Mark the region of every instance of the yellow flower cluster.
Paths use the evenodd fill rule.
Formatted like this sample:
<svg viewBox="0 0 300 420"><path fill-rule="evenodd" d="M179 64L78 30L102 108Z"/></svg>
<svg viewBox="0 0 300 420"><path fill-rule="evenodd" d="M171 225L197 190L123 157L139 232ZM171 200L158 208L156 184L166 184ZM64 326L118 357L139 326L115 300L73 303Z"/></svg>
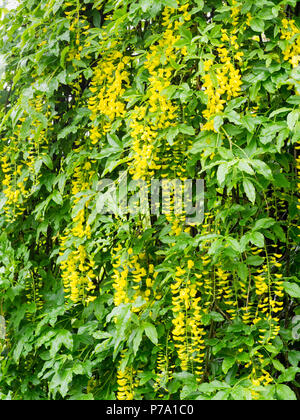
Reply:
<svg viewBox="0 0 300 420"><path fill-rule="evenodd" d="M41 114L45 114L45 116L49 121L47 128L45 129L40 121L37 119L32 122L30 135L27 140L27 149L26 158L25 162L29 170L29 172L33 181L31 190L34 192L39 183L40 176L37 172L35 166L35 162L43 156L46 156L48 151L48 138L47 136L48 132L54 129L50 121L51 112L50 109L50 105L46 106L46 100L44 96L38 95L34 100L29 103L37 112ZM25 118L21 118L20 122L25 122Z"/></svg>
<svg viewBox="0 0 300 420"><path fill-rule="evenodd" d="M73 47L68 50L66 59L70 62L75 60L80 61L83 55L87 58L91 58L90 56L84 53L84 47L88 47L91 45L87 43L83 45L81 41L82 36L84 38L88 35L88 31L90 28L90 24L88 19L86 15L84 14L87 10L86 6L82 6L79 1L73 2L75 3L69 2L65 3L65 7L72 10L65 10L65 14L70 23L70 32L75 34L73 41ZM81 92L81 88L82 74L80 74L77 80L73 82L72 88L75 95L76 103L80 100ZM77 71L78 67L76 61L75 62L75 68Z"/></svg>
<svg viewBox="0 0 300 420"><path fill-rule="evenodd" d="M251 367L251 372L249 375L249 379L252 383L253 389L251 389L252 399L257 400L261 398L261 387L266 387L274 382L274 378L270 374L265 368L265 358L263 354L256 352L255 356L250 362L245 365L246 369Z"/></svg>
<svg viewBox="0 0 300 420"><path fill-rule="evenodd" d="M258 306L258 312L255 320L254 321L256 324L262 318L258 313L265 314L270 321L275 314L274 322L279 322L277 315L283 308L283 302L280 300L284 297L283 288L282 274L272 274L276 269L281 267L283 265L278 261L283 255L274 253L270 256L266 255L267 263L263 265L261 269L257 271L257 275L254 276L256 292L257 295L260 300Z"/></svg>
<svg viewBox="0 0 300 420"><path fill-rule="evenodd" d="M166 7L163 12L163 21L162 25L169 29L173 29L173 24L176 31L181 25L182 27L183 23L191 20L191 15L188 11L190 5L188 1L187 3L181 6L176 9L170 7ZM179 15L181 13L180 19L174 22L173 21L172 16L178 12ZM177 6L178 4L178 0L177 2Z"/></svg>
<svg viewBox="0 0 300 420"><path fill-rule="evenodd" d="M125 267L122 258L123 256L121 252L123 247L119 244L119 246L113 249L112 253L113 265L114 270L113 271L113 278L114 282L113 286L115 291L114 296L114 303L116 307L122 304L129 303L130 300L128 294L128 281L129 269L126 263Z"/></svg>
<svg viewBox="0 0 300 420"><path fill-rule="evenodd" d="M114 302L115 306L128 303L134 303L140 296L147 302L149 302L150 298L153 293L152 288L157 275L153 264L149 264L145 254L141 253L138 255L133 255L133 251L130 247L124 254L121 244L112 250L113 268L113 278L114 282L113 286L115 291L114 298ZM131 309L134 312L140 312L143 308L141 307Z"/></svg>
<svg viewBox="0 0 300 420"><path fill-rule="evenodd" d="M200 252L198 257L199 263L201 260L202 268L201 273L195 273L195 277L196 277L198 281L197 285L200 287L203 287L204 292L203 299L204 301L202 310L207 315L213 306L217 296L216 289L216 277L211 266L212 261L210 255L208 255L208 250L212 242L208 240L207 242L203 242L201 246ZM214 233L215 228L216 228L213 224L214 217L212 213L209 212L205 214L204 224L201 227L201 236L205 236Z"/></svg>
<svg viewBox="0 0 300 420"><path fill-rule="evenodd" d="M155 149L154 145L158 134L155 130L155 127L147 124L145 120L147 109L146 105L141 107L136 107L131 117L130 127L131 129L131 136L133 140L131 148L133 155L133 161L131 162L129 171L133 178L137 180L141 179L145 180L147 175L152 177L154 173L153 171L158 168L155 162Z"/></svg>
<svg viewBox="0 0 300 420"><path fill-rule="evenodd" d="M300 30L296 25L294 20L283 19L282 22L283 27L281 30L281 39L287 40L289 44L284 52L284 59L290 62L294 68L298 67L300 60Z"/></svg>
<svg viewBox="0 0 300 420"><path fill-rule="evenodd" d="M232 24L234 26L238 26L239 16L241 12L241 7L236 0L232 0L231 10L231 14Z"/></svg>
<svg viewBox="0 0 300 420"><path fill-rule="evenodd" d="M124 359L127 353L123 353L121 357L119 368L117 374L117 381L118 387L117 396L117 400L123 401L129 401L134 399L134 392L135 384L134 380L135 372L133 368L131 367L127 367L123 370L122 365Z"/></svg>
<svg viewBox="0 0 300 420"><path fill-rule="evenodd" d="M190 282L187 278L187 271L181 267L177 267L175 277L175 284L171 285L172 293L173 294L172 301L172 309L174 316L173 322L174 328L172 332L175 345L181 364L181 368L184 372L188 370L189 354L189 344L187 341L187 312L190 307L190 291L188 282Z"/></svg>
<svg viewBox="0 0 300 420"><path fill-rule="evenodd" d="M87 198L83 192L88 190L91 185L95 173L92 169L92 163L88 161L84 164L75 168L74 174L72 182L72 199L73 203L72 208L74 209L81 199ZM74 227L73 225L72 232L73 236L80 238L85 238L90 239L91 235L91 229L89 225L86 220L86 210L89 204L89 201L87 201L82 209L78 211L77 215L73 218Z"/></svg>
<svg viewBox="0 0 300 420"><path fill-rule="evenodd" d="M278 315L283 309L284 304L282 300L284 296L283 279L283 275L275 272L283 265L279 262L283 255L275 252L270 254L265 250L254 247L252 250L252 256L263 256L264 262L261 267L255 274L249 273L249 279L248 290L243 289L243 293L242 298L246 300L246 304L243 310L243 321L248 324L259 325L259 335L257 344L263 348L277 337L280 331L279 319ZM264 363L265 355L257 349L250 362L245 365L246 368L252 367L250 378L254 387L266 386L275 381L271 376L264 368L267 365ZM255 308L255 299L250 300L253 280L258 301L256 311ZM254 400L260 396L258 391L254 389L253 394ZM277 244L272 247L277 250Z"/></svg>
<svg viewBox="0 0 300 420"><path fill-rule="evenodd" d="M17 216L23 214L25 210L24 201L29 193L26 189L25 184L28 178L21 178L23 165L12 164L10 158L8 154L4 154L1 159L1 170L4 177L2 181L3 192L6 198L6 202L4 206L4 210L7 222L13 222Z"/></svg>
<svg viewBox="0 0 300 420"><path fill-rule="evenodd" d="M134 399L134 393L132 389L132 381L131 370L128 368L124 371L119 370L117 374L117 380L118 386L117 399L120 400L124 400L129 401Z"/></svg>
<svg viewBox="0 0 300 420"><path fill-rule="evenodd" d="M80 245L77 251L73 251L68 255L67 259L61 262L61 272L66 298L75 304L81 302L85 304L89 304L95 300L96 296L93 295L96 288L95 284L96 276L94 271L95 267L95 263L87 253L84 246ZM67 248L68 235L61 238L61 250L60 254L63 255L63 253Z"/></svg>
<svg viewBox="0 0 300 420"><path fill-rule="evenodd" d="M61 237L60 255L67 253L67 259L61 262L61 270L66 296L71 302L76 303L82 301L85 305L92 302L97 298L94 294L96 289L95 282L96 277L95 270L95 262L90 254L86 251L86 247L83 243L78 247L74 240L85 240L91 238L91 228L87 220L87 209L89 202L88 200L82 209L79 210L73 219L73 227L65 232ZM87 162L75 168L72 183L72 209L74 210L80 200L86 198L84 191L88 190L90 186L95 173L92 169L91 162Z"/></svg>
<svg viewBox="0 0 300 420"><path fill-rule="evenodd" d="M192 355L192 363L195 370L196 377L198 382L201 382L204 371L203 369L205 356L205 346L204 337L205 333L202 322L201 307L201 297L197 297L196 295L191 297L191 307L192 315L189 319L189 326L191 330L191 343L190 352ZM199 288L199 281L197 285Z"/></svg>
<svg viewBox="0 0 300 420"><path fill-rule="evenodd" d="M271 376L269 372L268 372L264 369L257 369L253 367L251 375L251 380L252 384L254 387L258 387L262 386L266 387L270 384L274 382L274 380ZM252 393L253 399L258 399L260 394L258 393L260 392L253 391ZM263 362L263 357L264 356L260 355L260 362Z"/></svg>
<svg viewBox="0 0 300 420"><path fill-rule="evenodd" d="M173 16L177 11L174 9L166 7L163 13L163 25L166 29L161 38L156 45L152 45L147 55L147 59L145 66L149 73L149 89L147 104L140 107L136 107L132 114L130 126L131 130L133 156L130 165L130 172L134 179L145 179L149 176L153 175L155 169L159 169L158 144L156 148L156 141L159 131L176 125L177 115L178 108L166 96L165 91L170 85L175 70L172 65L172 62L176 62L178 49L175 45L181 36L176 33L185 21L190 20L190 15L187 10L190 5L186 4L178 9L181 14L178 20L174 20ZM180 59L187 53L185 48L181 50Z"/></svg>
<svg viewBox="0 0 300 420"><path fill-rule="evenodd" d="M147 264L146 256L143 252L137 256L132 256L131 261L132 267L132 278L134 285L132 289L136 291L131 302L135 302L140 295L146 302L149 302L150 296L153 295L153 289L154 283L158 273L155 272L154 264ZM144 261L145 267L141 266ZM142 309L140 308L134 310L139 311Z"/></svg>
<svg viewBox="0 0 300 420"><path fill-rule="evenodd" d="M187 178L188 179L186 163L187 163L187 154L188 150L192 144L192 140L188 137L182 135L177 137L172 145L167 144L160 160L161 164L160 168L161 170L161 178L165 178L170 177L175 179L177 178L184 182Z"/></svg>
<svg viewBox="0 0 300 420"><path fill-rule="evenodd" d="M265 250L254 247L252 249L252 255L262 257L264 261L260 268L258 268L254 274L249 270L249 277L246 283L240 281L239 283L242 293L240 297L245 301L245 306L241 308L243 312L242 319L247 324L254 323L256 326L260 321L267 320L270 325L268 340L269 341L275 338L279 331L279 326L276 324L279 322L278 313L282 312L283 306L282 298L284 297L283 280L282 282L283 275L275 272L282 266L279 261L282 257L282 255L275 252L269 255L266 253L262 256L263 251ZM251 299L252 284L254 284L256 296L256 300ZM265 341L265 337L261 336L259 343L261 344ZM274 248L278 246L274 244Z"/></svg>
<svg viewBox="0 0 300 420"><path fill-rule="evenodd" d="M235 5L238 3L234 0L232 9L233 27L229 34L227 29L222 29L221 43L217 49L219 65L214 59L205 60L204 69L206 73L204 77L204 82L203 86L208 97L208 103L207 108L203 113L204 118L209 121L201 129L209 131L215 131L214 126L214 117L223 111L227 101L240 95L242 83L240 69L235 67L232 57L239 63L242 63L243 52L239 51L240 47L237 36L237 30L236 26L238 22L238 16L240 12L240 7ZM215 65L216 70L212 69Z"/></svg>
<svg viewBox="0 0 300 420"><path fill-rule="evenodd" d="M92 144L96 145L106 133L110 131L112 123L119 117L125 118L126 112L126 103L122 98L126 90L130 85L128 66L131 60L131 57L126 57L120 52L116 50L110 53L100 61L94 71L94 74L90 89L93 95L89 100L88 107L91 111L92 130L90 136ZM98 117L102 117L101 126L97 120Z"/></svg>
<svg viewBox="0 0 300 420"><path fill-rule="evenodd" d="M277 272L281 267L282 254L278 253L278 246L273 245L275 250L271 253L265 252L264 262L254 275L249 270L249 278L242 281L235 278L233 274L224 269L218 262L214 267L210 257L206 252L209 247L209 242L201 244L201 253L197 259L201 266L201 272L195 271L195 263L191 259L184 268L177 267L175 275L175 284L171 285L172 295L172 308L174 316L173 322L174 326L172 333L182 370L188 370L193 366L193 362L198 362L198 370L192 369L197 375L199 382L202 378L205 353L204 332L200 317L209 313L216 308L227 318L234 320L240 313L239 305L241 300L246 303L241 307L244 323L262 324L259 328L258 346L264 346L270 343L278 336L280 330L278 314L283 310L283 276ZM245 367L253 366L253 371L249 378L254 381L252 386L265 385L273 382L273 378L262 368L264 355L258 350ZM206 212L201 234L203 236L213 232L220 234L218 224L211 214ZM262 254L265 250L254 247L251 252L254 257ZM198 345L198 353L193 345L193 336ZM256 300L252 294L254 285L256 293ZM267 322L268 327L262 325ZM193 278L197 279L195 283Z"/></svg>
<svg viewBox="0 0 300 420"><path fill-rule="evenodd" d="M172 377L172 373L171 368L173 368L176 366L170 366L169 354L167 352L166 354L162 351L161 350L158 354L157 361L157 377L154 386L154 390L159 393L158 397L163 399L164 395L164 392L168 392L167 385L169 381Z"/></svg>
<svg viewBox="0 0 300 420"><path fill-rule="evenodd" d="M33 120L31 124L31 129L25 143L25 150L21 149L20 145L21 141L20 134L22 126L26 119L27 114L22 118L20 118L13 134L7 138L1 139L10 146L3 148L3 155L0 163L3 176L2 187L3 185L3 192L7 199L4 208L7 221L11 222L15 220L17 216L24 214L26 201L30 194L34 192L39 182L39 176L35 164L37 160L42 158L45 153L45 148L48 142L47 137L47 129L43 128L41 121L37 119ZM43 113L48 120L51 114L49 109L44 110L45 100L40 94L30 101L30 106L39 113ZM15 156L22 156L23 159L19 163ZM26 183L31 179L31 189ZM13 152L15 158L11 158Z"/></svg>
<svg viewBox="0 0 300 420"><path fill-rule="evenodd" d="M170 199L166 197L164 201L163 200L163 205L167 211L166 216L167 221L172 225L171 235L179 236L182 233L185 220L186 220L186 216L183 211L181 212L175 209L175 194L173 190L170 193ZM163 180L163 192L164 190L168 191L170 180L166 180L167 186L165 186ZM182 186L176 186L175 184L176 193L182 193Z"/></svg>
<svg viewBox="0 0 300 420"><path fill-rule="evenodd" d="M198 287L202 287L203 283L196 280L197 276L193 277L192 274L195 265L193 260L188 260L186 269L179 267L176 268L175 279L175 283L171 285L172 295L172 309L174 316L173 323L174 327L172 333L173 338L182 370L187 371L191 362L197 376L197 380L201 381L203 373L203 363L205 355L204 351L205 347L203 338L204 334L204 330L202 326L201 301L201 296L197 296ZM190 278L194 277L194 281Z"/></svg>
<svg viewBox="0 0 300 420"><path fill-rule="evenodd" d="M237 315L238 306L237 297L234 291L233 284L230 273L226 272L220 267L216 270L217 288L221 294L220 296L223 300L227 308L226 311L230 316L233 321Z"/></svg>
<svg viewBox="0 0 300 420"><path fill-rule="evenodd" d="M167 144L165 147L162 155L156 157L157 167L160 171L160 178L167 179L168 184L170 179L179 179L183 182L188 179L186 164L187 160L187 151L191 144L191 140L187 137L182 136L178 136L172 145ZM169 212L165 215L172 228L172 235L178 236L183 232L186 220L186 213L184 208L175 208L175 192L180 195L180 187L181 189L181 195L183 198L183 186L175 185L175 190L171 190L171 202L166 204L166 209L169 204ZM190 228L186 228L185 232L189 234Z"/></svg>
<svg viewBox="0 0 300 420"><path fill-rule="evenodd" d="M204 77L204 82L203 86L208 99L207 109L202 113L207 122L203 125L202 130L215 131L214 124L214 117L223 111L227 101L240 95L242 83L240 70L232 63L230 56L230 51L222 44L217 50L222 66L213 71L214 61L213 59L207 60L204 64L204 69L206 73ZM236 59L240 60L243 54L242 52L235 54ZM231 39L234 46L236 42L236 37L232 35ZM214 83L214 78L211 72L215 75L216 83ZM223 36L229 37L224 32Z"/></svg>
<svg viewBox="0 0 300 420"><path fill-rule="evenodd" d="M265 366L264 355L257 351L255 355L250 362L245 365L246 369L251 367L251 371L249 375L249 379L254 387L251 392L253 400L259 399L261 390L258 388L263 386L265 387L274 382L274 378L270 374L270 373L265 370Z"/></svg>
<svg viewBox="0 0 300 420"><path fill-rule="evenodd" d="M248 25L249 27L253 18L251 14L252 13L247 13L247 15L246 28Z"/></svg>

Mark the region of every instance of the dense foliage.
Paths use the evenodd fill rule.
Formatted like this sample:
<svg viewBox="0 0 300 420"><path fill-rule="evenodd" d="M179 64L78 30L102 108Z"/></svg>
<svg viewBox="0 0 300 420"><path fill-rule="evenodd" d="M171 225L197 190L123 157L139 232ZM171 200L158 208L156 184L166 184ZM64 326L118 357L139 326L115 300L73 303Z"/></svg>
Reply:
<svg viewBox="0 0 300 420"><path fill-rule="evenodd" d="M0 210L0 399L268 399L291 400L299 398L299 329L300 323L299 244L300 104L300 33L299 4L294 0L206 0L22 0L17 9L4 14L1 24L0 51L5 61L0 94L0 175L1 179ZM205 182L205 222L187 225L185 213L177 214L174 208L167 215L127 214L118 207L112 187L99 192L99 181L108 177L120 185L126 175L129 183L129 197L134 196L134 180L203 178ZM112 214L102 214L105 205Z"/></svg>

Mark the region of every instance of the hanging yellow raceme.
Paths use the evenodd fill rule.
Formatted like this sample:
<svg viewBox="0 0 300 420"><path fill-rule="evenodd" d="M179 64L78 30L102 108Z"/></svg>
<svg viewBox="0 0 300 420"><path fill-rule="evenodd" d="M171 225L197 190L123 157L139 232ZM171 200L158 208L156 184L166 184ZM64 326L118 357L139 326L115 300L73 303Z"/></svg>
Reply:
<svg viewBox="0 0 300 420"><path fill-rule="evenodd" d="M288 45L284 51L284 60L289 61L294 68L298 67L300 60L300 31L296 24L295 20L289 20L285 18L282 20L281 39L287 41Z"/></svg>
<svg viewBox="0 0 300 420"><path fill-rule="evenodd" d="M126 101L122 98L126 90L130 86L129 73L129 65L132 58L124 56L120 51L116 50L108 53L106 57L102 58L95 69L90 89L93 95L89 100L88 107L91 112L91 117L92 127L90 135L91 143L96 146L104 135L109 132L114 121L118 118L124 118L126 114Z"/></svg>
<svg viewBox="0 0 300 420"><path fill-rule="evenodd" d="M205 311L202 304L202 298L200 293L200 289L204 283L198 281L200 276L195 273L195 261L191 259L186 262L186 268L177 267L174 279L175 283L171 285L172 296L173 326L172 335L175 347L180 363L182 371L188 371L190 367L196 372L197 381L201 382L204 372L203 368L205 355L204 330L202 322L202 315Z"/></svg>
<svg viewBox="0 0 300 420"><path fill-rule="evenodd" d="M166 29L161 38L156 45L151 46L146 58L145 67L149 73L149 88L146 105L136 107L131 116L131 120L130 124L132 141L132 159L129 165L130 172L134 179L145 179L154 175L155 171L161 168L159 160L159 150L156 146L156 140L161 130L176 126L178 108L173 103L167 96L165 90L170 86L175 69L171 63L182 59L187 52L183 49L179 49L175 45L180 38L178 30L185 22L190 19L190 15L187 11L189 4L186 4L178 9L181 15L178 20L172 19L178 10L166 7L163 13L163 25Z"/></svg>
<svg viewBox="0 0 300 420"><path fill-rule="evenodd" d="M122 352L121 358L119 366L117 373L117 382L118 388L117 395L117 399L121 401L123 400L125 401L129 401L134 399L134 394L135 382L134 378L136 373L132 367L130 367L122 368L122 364L124 359L126 355L126 352Z"/></svg>
<svg viewBox="0 0 300 420"><path fill-rule="evenodd" d="M204 63L204 69L205 73L203 87L208 98L208 102L207 109L203 111L203 117L208 121L203 125L202 130L215 131L214 122L214 117L223 111L227 102L228 101L239 96L241 92L242 83L240 70L231 62L230 51L225 45L221 45L217 50L219 59L222 66L213 71L213 67L216 63L211 59ZM234 49L237 37L232 35L230 39ZM244 54L241 52L236 54L236 59L239 61ZM229 39L227 34L224 31L222 40Z"/></svg>
<svg viewBox="0 0 300 420"><path fill-rule="evenodd" d="M113 271L114 303L116 307L120 305L129 303L133 304L132 311L137 313L143 310L143 306L134 307L134 304L138 298L142 298L147 304L152 296L153 298L154 296L153 286L158 273L155 272L155 268L153 264L149 263L148 256L143 253L136 255L133 254L133 250L130 248L125 252L120 244L112 250Z"/></svg>
<svg viewBox="0 0 300 420"><path fill-rule="evenodd" d="M45 98L41 95L37 95L28 103L37 114L37 118L32 119L30 130L25 142L22 137L21 132L23 124L30 115L25 113L16 126L14 131L9 137L1 139L10 145L4 148L0 160L0 165L3 175L2 190L6 198L4 209L7 221L12 222L19 216L23 215L26 209L26 202L30 195L35 192L39 184L40 176L39 172L40 164L36 165L38 161L42 160L46 155L45 151L48 143L47 132L52 129L51 124L51 112L50 108L46 106ZM39 119L39 114L44 114L49 123L46 129L43 122Z"/></svg>
<svg viewBox="0 0 300 420"><path fill-rule="evenodd" d="M91 229L87 217L89 201L87 199L84 205L73 217L73 228L67 229L60 239L61 244L60 249L60 256L67 255L67 257L61 261L61 272L66 298L73 303L81 302L87 304L93 302L97 297L95 294L97 273L96 275L96 264L91 254L87 252L85 243L91 236ZM72 183L72 210L76 209L76 205L83 199L87 197L84 191L88 190L95 173L92 169L91 162L89 162L75 168ZM78 246L77 241L83 242Z"/></svg>

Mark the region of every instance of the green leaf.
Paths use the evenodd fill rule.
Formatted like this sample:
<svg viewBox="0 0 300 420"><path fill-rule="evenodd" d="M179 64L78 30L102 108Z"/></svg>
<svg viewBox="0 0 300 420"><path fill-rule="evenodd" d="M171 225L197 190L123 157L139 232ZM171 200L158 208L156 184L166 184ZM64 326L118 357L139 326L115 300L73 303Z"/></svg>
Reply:
<svg viewBox="0 0 300 420"><path fill-rule="evenodd" d="M242 263L239 263L237 267L237 272L240 279L245 282L248 278L249 274L249 270L246 264Z"/></svg>
<svg viewBox="0 0 300 420"><path fill-rule="evenodd" d="M141 0L140 5L143 12L146 12L152 5L152 1L150 0Z"/></svg>
<svg viewBox="0 0 300 420"><path fill-rule="evenodd" d="M106 192L105 194L99 193L96 203L96 208L98 213L101 214L104 208L106 203L107 203L108 198L108 194Z"/></svg>
<svg viewBox="0 0 300 420"><path fill-rule="evenodd" d="M46 166L51 170L53 169L53 162L49 155L43 155L42 154L41 159Z"/></svg>
<svg viewBox="0 0 300 420"><path fill-rule="evenodd" d="M251 175L254 175L255 173L254 171L247 161L243 160L240 160L238 165L239 169L243 172L245 172Z"/></svg>
<svg viewBox="0 0 300 420"><path fill-rule="evenodd" d="M283 285L285 290L291 297L300 299L300 287L296 283L292 283L286 282Z"/></svg>
<svg viewBox="0 0 300 420"><path fill-rule="evenodd" d="M162 3L166 6L170 7L171 8L177 9L178 8L178 4L177 0L162 0Z"/></svg>
<svg viewBox="0 0 300 420"><path fill-rule="evenodd" d="M191 126L189 126L185 124L180 124L178 128L179 128L179 132L183 134L188 134L186 135L194 136L195 134L195 129Z"/></svg>
<svg viewBox="0 0 300 420"><path fill-rule="evenodd" d="M247 196L250 202L251 202L254 204L256 200L256 192L255 188L253 184L249 179L245 179L243 182L244 189Z"/></svg>
<svg viewBox="0 0 300 420"><path fill-rule="evenodd" d="M285 367L277 360L276 359L272 361L273 365L275 368L277 370L281 372L284 372L285 371Z"/></svg>
<svg viewBox="0 0 300 420"><path fill-rule="evenodd" d="M287 369L279 376L278 381L279 383L290 382L294 381L296 376L300 371L300 368L295 367L291 367Z"/></svg>
<svg viewBox="0 0 300 420"><path fill-rule="evenodd" d="M137 329L136 334L133 341L133 350L135 355L136 355L142 341L143 333L144 333L144 329L142 326Z"/></svg>
<svg viewBox="0 0 300 420"><path fill-rule="evenodd" d="M54 191L51 197L52 197L52 199L56 204L61 205L63 204L63 199L62 195L59 191L55 190L57 191Z"/></svg>
<svg viewBox="0 0 300 420"><path fill-rule="evenodd" d="M234 388L233 389L231 392L231 397L236 401L242 401L246 400L251 401L252 399L252 395L250 390L241 386L238 386Z"/></svg>
<svg viewBox="0 0 300 420"><path fill-rule="evenodd" d="M174 141L177 136L179 133L179 128L177 127L170 127L172 128L168 129L167 136L167 140L171 147L174 143Z"/></svg>
<svg viewBox="0 0 300 420"><path fill-rule="evenodd" d="M223 322L224 320L224 318L220 313L213 311L208 315L210 315L212 320L216 322Z"/></svg>
<svg viewBox="0 0 300 420"><path fill-rule="evenodd" d="M66 396L69 390L69 386L72 381L73 377L73 373L72 370L69 369L55 373L49 385L49 391L53 394L54 398L56 394L58 391L64 399Z"/></svg>
<svg viewBox="0 0 300 420"><path fill-rule="evenodd" d="M73 338L71 332L67 330L59 330L59 331L51 343L50 353L50 357L54 357L59 351L63 345L69 350L71 351L73 347Z"/></svg>
<svg viewBox="0 0 300 420"><path fill-rule="evenodd" d="M152 342L155 345L159 344L158 343L158 336L157 331L154 325L150 324L151 323L146 323L145 326L145 332L147 336Z"/></svg>
<svg viewBox="0 0 300 420"><path fill-rule="evenodd" d="M294 110L288 115L287 119L288 129L289 127L290 131L294 131L294 130L299 119L299 116L300 114L298 110Z"/></svg>
<svg viewBox="0 0 300 420"><path fill-rule="evenodd" d="M228 162L221 164L218 169L217 174L217 179L220 186L222 187L225 181L226 177L228 174L231 166Z"/></svg>
<svg viewBox="0 0 300 420"><path fill-rule="evenodd" d="M271 180L273 177L272 172L268 165L264 162L260 160L253 160L252 159L251 164L257 172L265 177L266 179Z"/></svg>
<svg viewBox="0 0 300 420"><path fill-rule="evenodd" d="M265 244L265 240L263 234L259 232L252 232L250 236L250 240L253 244L259 248L264 248Z"/></svg>
<svg viewBox="0 0 300 420"><path fill-rule="evenodd" d="M265 26L264 20L257 18L253 18L252 20L251 18L250 26L253 31L261 33L264 32Z"/></svg>
<svg viewBox="0 0 300 420"><path fill-rule="evenodd" d="M184 385L184 386L180 394L180 399L183 400L191 399L191 398L195 393L197 396L198 392L197 394L198 387L196 383L189 383L191 384Z"/></svg>
<svg viewBox="0 0 300 420"><path fill-rule="evenodd" d="M300 351L298 351L292 350L294 351L290 351L288 355L289 362L295 367L297 367L300 361Z"/></svg>
<svg viewBox="0 0 300 420"><path fill-rule="evenodd" d="M66 127L58 134L58 140L65 138L70 134L73 133L73 134L77 133L78 129L79 128L73 125L71 125Z"/></svg>
<svg viewBox="0 0 300 420"><path fill-rule="evenodd" d="M278 385L276 388L276 390L279 400L285 400L283 401L293 400L297 400L297 398L295 394L288 386L284 385Z"/></svg>
<svg viewBox="0 0 300 420"><path fill-rule="evenodd" d="M200 9L198 10L202 10L204 7L204 0L195 0L196 3L198 8Z"/></svg>
<svg viewBox="0 0 300 420"><path fill-rule="evenodd" d="M60 61L61 67L65 69L66 65L65 66L65 61L67 53L70 51L70 46L66 46L63 50L61 54Z"/></svg>
<svg viewBox="0 0 300 420"><path fill-rule="evenodd" d="M216 116L214 119L214 127L217 133L218 131L219 133L220 128L223 126L224 122L224 120L222 116Z"/></svg>
<svg viewBox="0 0 300 420"><path fill-rule="evenodd" d="M258 230L267 229L268 229L276 223L276 221L274 219L270 218L264 218L257 221L256 222L253 228L254 231Z"/></svg>
<svg viewBox="0 0 300 420"><path fill-rule="evenodd" d="M278 224L274 226L272 230L273 230L276 235L278 239L280 239L283 243L286 242L286 235L283 229L280 225L278 225Z"/></svg>
<svg viewBox="0 0 300 420"><path fill-rule="evenodd" d="M235 365L235 358L231 357L226 357L223 361L222 366L222 370L224 374L227 374L230 369Z"/></svg>
<svg viewBox="0 0 300 420"><path fill-rule="evenodd" d="M227 383L214 380L213 382L200 384L198 387L198 391L202 393L209 394L211 394L219 390L226 389L230 389L230 385L227 384Z"/></svg>
<svg viewBox="0 0 300 420"><path fill-rule="evenodd" d="M54 15L55 14L56 14L59 9L60 9L64 2L64 0L56 0L54 4L52 10Z"/></svg>
<svg viewBox="0 0 300 420"><path fill-rule="evenodd" d="M238 252L239 254L241 251L241 247L239 241L237 239L230 237L227 238L228 243L234 251Z"/></svg>
<svg viewBox="0 0 300 420"><path fill-rule="evenodd" d="M248 265L257 267L263 264L264 262L264 258L257 256L251 256L247 258L247 263Z"/></svg>
<svg viewBox="0 0 300 420"><path fill-rule="evenodd" d="M226 114L231 111L238 108L246 102L247 102L247 98L243 97L241 98L236 98L231 100L228 104L226 108Z"/></svg>
<svg viewBox="0 0 300 420"><path fill-rule="evenodd" d="M294 105L300 105L300 95L295 95L293 96L292 96L287 99L287 103Z"/></svg>

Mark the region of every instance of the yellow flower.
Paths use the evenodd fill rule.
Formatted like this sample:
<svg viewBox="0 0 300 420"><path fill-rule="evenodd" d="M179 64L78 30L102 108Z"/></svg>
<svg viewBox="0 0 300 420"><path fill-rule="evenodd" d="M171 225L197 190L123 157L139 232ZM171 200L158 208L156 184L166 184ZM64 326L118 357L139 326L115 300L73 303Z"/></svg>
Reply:
<svg viewBox="0 0 300 420"><path fill-rule="evenodd" d="M190 260L188 262L188 269L190 270L195 266L194 261Z"/></svg>

